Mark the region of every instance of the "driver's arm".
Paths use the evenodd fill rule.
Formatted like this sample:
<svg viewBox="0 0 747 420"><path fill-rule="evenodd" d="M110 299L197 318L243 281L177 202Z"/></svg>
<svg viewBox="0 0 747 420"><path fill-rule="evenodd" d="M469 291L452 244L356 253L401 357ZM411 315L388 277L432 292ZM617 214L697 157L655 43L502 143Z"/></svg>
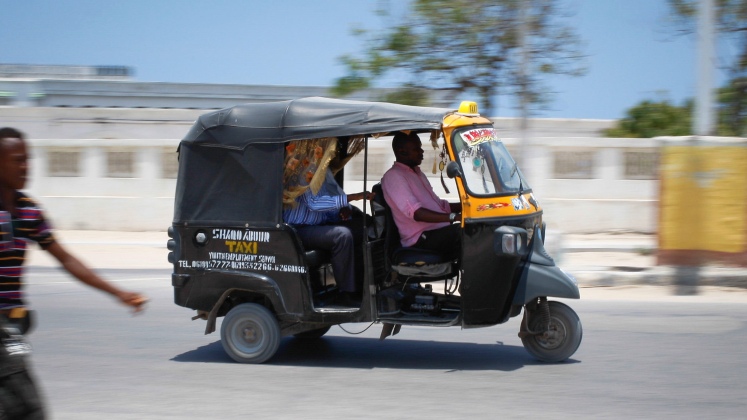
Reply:
<svg viewBox="0 0 747 420"><path fill-rule="evenodd" d="M448 222L450 221L449 217L450 217L449 213L438 212L421 207L417 210L415 212L413 216L414 220L424 222L431 223Z"/></svg>
<svg viewBox="0 0 747 420"><path fill-rule="evenodd" d="M415 211L413 215L414 220L419 221L430 223L451 222L450 213L444 213L431 210L422 207ZM461 207L461 203L450 203L450 208L452 213L457 213L455 220L460 220Z"/></svg>

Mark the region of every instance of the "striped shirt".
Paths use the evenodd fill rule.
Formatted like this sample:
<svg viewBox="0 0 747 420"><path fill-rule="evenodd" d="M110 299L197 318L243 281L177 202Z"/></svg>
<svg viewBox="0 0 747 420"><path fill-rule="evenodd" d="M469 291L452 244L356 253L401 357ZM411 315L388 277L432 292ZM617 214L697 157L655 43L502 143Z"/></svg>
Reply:
<svg viewBox="0 0 747 420"><path fill-rule="evenodd" d="M10 309L24 306L22 292L22 274L27 244L32 241L38 243L43 250L49 247L55 240L48 223L44 217L41 210L34 201L21 192L16 191L16 215L12 215L7 211L0 209L0 310Z"/></svg>
<svg viewBox="0 0 747 420"><path fill-rule="evenodd" d="M309 188L296 199L297 205L294 207L283 211L283 220L287 223L294 225L320 225L340 221L339 212L341 208L348 206L347 197L344 193L340 193L339 187L332 177L329 171L318 193L315 196Z"/></svg>

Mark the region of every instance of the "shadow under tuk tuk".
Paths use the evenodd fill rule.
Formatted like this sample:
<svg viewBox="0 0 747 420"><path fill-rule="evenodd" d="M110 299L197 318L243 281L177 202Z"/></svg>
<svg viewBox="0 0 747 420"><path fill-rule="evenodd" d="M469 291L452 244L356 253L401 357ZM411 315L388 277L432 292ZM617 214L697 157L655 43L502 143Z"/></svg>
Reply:
<svg viewBox="0 0 747 420"><path fill-rule="evenodd" d="M462 343L399 339L383 341L373 338L334 336L327 336L317 340L306 340L289 337L282 340L279 351L267 364L285 366L363 369L381 368L411 370L478 371L499 371L510 372L529 366L543 364L527 354L522 346L506 345L500 342L493 344ZM226 355L219 340L209 344L178 355L170 360L178 362L219 363L233 363L232 359ZM565 363L579 363L572 359L568 359Z"/></svg>

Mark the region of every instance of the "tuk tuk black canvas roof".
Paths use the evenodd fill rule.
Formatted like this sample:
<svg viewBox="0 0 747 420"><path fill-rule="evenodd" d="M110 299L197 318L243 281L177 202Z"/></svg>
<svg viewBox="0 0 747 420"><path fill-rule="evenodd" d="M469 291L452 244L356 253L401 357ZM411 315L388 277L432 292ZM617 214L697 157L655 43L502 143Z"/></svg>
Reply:
<svg viewBox="0 0 747 420"><path fill-rule="evenodd" d="M284 160L284 145L285 141L385 133L400 130L433 130L441 128L444 117L455 110L440 108L417 107L385 103L352 101L313 97L288 101L239 105L203 115L196 122L179 145L179 164L174 207L174 223L210 222L214 225L243 223L247 225L273 224L282 223L282 179Z"/></svg>
<svg viewBox="0 0 747 420"><path fill-rule="evenodd" d="M388 132L397 130L426 129L440 129L444 116L455 111L451 109L409 106L387 103L354 101L315 97L287 101L244 104L205 114L199 118L184 138L182 143L196 143L233 148L243 148L252 143L270 143L294 140L358 135Z"/></svg>

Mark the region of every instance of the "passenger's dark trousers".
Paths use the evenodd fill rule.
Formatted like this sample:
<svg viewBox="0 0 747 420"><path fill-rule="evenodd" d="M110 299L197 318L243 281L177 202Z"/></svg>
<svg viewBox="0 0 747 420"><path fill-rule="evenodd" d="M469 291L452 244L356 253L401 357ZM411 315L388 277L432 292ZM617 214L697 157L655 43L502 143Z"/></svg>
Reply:
<svg viewBox="0 0 747 420"><path fill-rule="evenodd" d="M45 418L42 402L27 365L26 355L9 354L7 347L0 342L0 420L36 420ZM6 325L4 319L0 316L0 339L5 340L9 338L4 329Z"/></svg>
<svg viewBox="0 0 747 420"><path fill-rule="evenodd" d="M296 227L297 233L305 248L310 249L324 249L332 253L331 261L332 267L337 285L340 290L346 292L356 292L356 286L354 260L355 253L354 251L355 243L353 234L349 228L345 226L333 225L318 225L314 226L308 226Z"/></svg>
<svg viewBox="0 0 747 420"><path fill-rule="evenodd" d="M414 246L418 248L426 249L438 252L449 260L461 258L461 226L457 223L437 229L425 231L421 236Z"/></svg>

